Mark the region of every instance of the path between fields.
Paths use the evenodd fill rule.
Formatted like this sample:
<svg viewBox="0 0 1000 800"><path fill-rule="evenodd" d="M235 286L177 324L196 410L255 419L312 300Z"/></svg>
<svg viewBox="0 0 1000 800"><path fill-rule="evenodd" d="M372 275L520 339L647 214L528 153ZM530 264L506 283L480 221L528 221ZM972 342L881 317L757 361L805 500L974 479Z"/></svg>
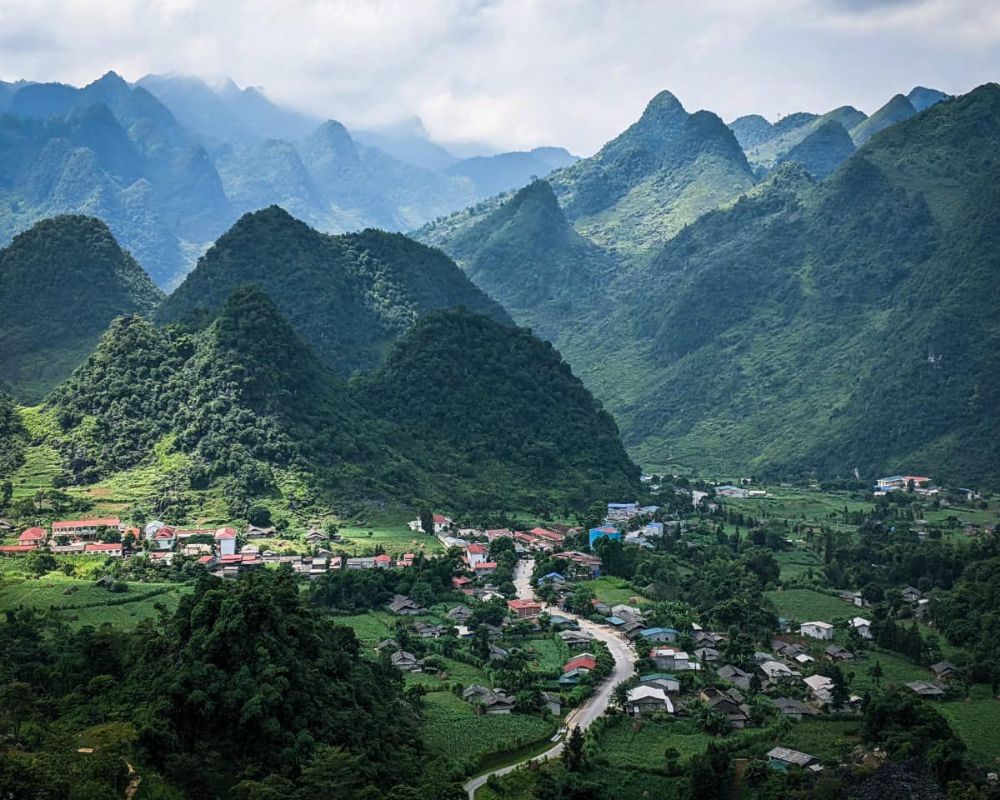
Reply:
<svg viewBox="0 0 1000 800"><path fill-rule="evenodd" d="M604 714L610 703L613 690L618 684L632 676L637 655L625 639L603 627L595 624L574 614L560 610L560 615L574 619L579 623L581 628L606 644L615 662L612 674L599 686L595 692L565 718L563 726L568 732L577 725L583 730ZM561 739L541 754L529 757L468 780L464 785L470 800L474 800L476 791L492 776L503 776L527 764L557 757L564 750L565 740ZM534 595L529 581L534 567L534 560L518 561L514 577L518 599L533 599Z"/></svg>
<svg viewBox="0 0 1000 800"><path fill-rule="evenodd" d="M130 776L130 780L125 793L126 800L133 800L137 792L142 779L140 775L136 773L131 763L125 761Z"/></svg>

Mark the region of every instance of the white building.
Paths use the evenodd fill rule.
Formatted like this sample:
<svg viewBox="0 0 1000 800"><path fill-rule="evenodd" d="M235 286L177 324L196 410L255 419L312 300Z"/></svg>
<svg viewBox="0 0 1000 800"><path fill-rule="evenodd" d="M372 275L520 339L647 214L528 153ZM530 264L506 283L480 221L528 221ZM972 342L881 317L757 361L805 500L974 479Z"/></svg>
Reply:
<svg viewBox="0 0 1000 800"><path fill-rule="evenodd" d="M236 549L236 530L230 527L223 527L216 530L215 537L216 544L219 550L218 555L222 556L235 555Z"/></svg>
<svg viewBox="0 0 1000 800"><path fill-rule="evenodd" d="M856 630L861 637L865 639L871 639L871 634L870 630L871 624L869 620L859 617L855 617L850 621L849 625L852 629Z"/></svg>
<svg viewBox="0 0 1000 800"><path fill-rule="evenodd" d="M823 640L832 640L834 632L834 625L821 621L805 622L800 627L800 635Z"/></svg>

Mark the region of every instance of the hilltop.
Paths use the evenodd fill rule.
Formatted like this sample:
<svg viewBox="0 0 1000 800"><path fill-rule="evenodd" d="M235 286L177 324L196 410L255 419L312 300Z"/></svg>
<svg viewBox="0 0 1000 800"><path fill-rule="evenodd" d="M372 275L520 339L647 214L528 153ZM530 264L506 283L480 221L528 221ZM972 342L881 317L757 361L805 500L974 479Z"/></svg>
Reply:
<svg viewBox="0 0 1000 800"><path fill-rule="evenodd" d="M9 246L0 251L0 338L5 344L0 370L0 384L29 404L35 402L58 383L66 378L93 348L113 318L125 314L150 314L163 297L144 271L129 254L120 248L105 223L92 217L62 216L40 222L15 238Z"/></svg>
<svg viewBox="0 0 1000 800"><path fill-rule="evenodd" d="M584 491L608 495L635 489L638 475L621 446L615 425L551 348L527 332L465 310L429 313L388 350L384 367L349 384L331 370L283 317L277 305L257 286L237 286L202 330L161 329L134 315L116 320L88 360L47 399L45 411L59 426L46 443L60 452L65 482L87 485L170 456L172 483L190 489L219 488L224 494L232 515L245 518L250 504L262 498L281 498L288 482L307 487L314 499L337 506L353 502L446 502L453 506L505 508L576 501Z"/></svg>
<svg viewBox="0 0 1000 800"><path fill-rule="evenodd" d="M243 284L255 284L271 297L280 311L300 335L313 346L323 362L345 376L355 370L377 366L388 344L414 323L419 316L435 309L463 306L509 324L505 310L475 287L456 265L442 253L401 235L372 230L337 236L320 233L276 206L244 216L207 251L195 268L156 313L161 322L196 322L214 316L234 289Z"/></svg>

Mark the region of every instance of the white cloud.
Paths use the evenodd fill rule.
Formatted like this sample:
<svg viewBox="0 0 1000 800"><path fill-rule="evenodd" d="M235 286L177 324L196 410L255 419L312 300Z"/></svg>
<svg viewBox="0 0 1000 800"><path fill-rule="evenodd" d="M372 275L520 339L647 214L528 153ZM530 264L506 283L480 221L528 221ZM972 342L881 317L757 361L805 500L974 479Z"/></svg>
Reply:
<svg viewBox="0 0 1000 800"><path fill-rule="evenodd" d="M959 93L1000 75L1000 7L980 0L711 0L663 2L648 0L301 0L152 0L0 0L0 76L85 83L111 68L134 80L151 71L231 76L242 85L261 85L274 99L355 125L378 125L418 114L434 137L441 140L482 140L507 148L559 143L588 153L633 121L650 97L663 87L672 90L688 108L709 108L727 119L752 111L772 117L797 110L824 110L847 102L870 112L895 93L920 83Z"/></svg>

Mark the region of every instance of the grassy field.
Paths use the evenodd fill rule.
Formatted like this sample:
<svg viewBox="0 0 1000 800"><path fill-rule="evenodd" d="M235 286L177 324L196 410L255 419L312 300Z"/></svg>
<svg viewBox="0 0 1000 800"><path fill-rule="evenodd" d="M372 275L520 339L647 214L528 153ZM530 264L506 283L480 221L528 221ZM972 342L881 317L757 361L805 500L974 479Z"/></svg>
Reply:
<svg viewBox="0 0 1000 800"><path fill-rule="evenodd" d="M372 519L366 525L350 524L340 527L339 532L344 539L344 545L347 550L355 549L359 555L372 552L376 546L380 546L391 555L400 555L406 552L421 552L429 553L442 552L443 548L437 538L409 530L406 523L415 516L411 514L387 514Z"/></svg>
<svg viewBox="0 0 1000 800"><path fill-rule="evenodd" d="M778 609L780 616L797 621L822 621L831 622L836 619L850 618L856 614L857 609L836 597L808 589L790 589L782 591L765 592L766 597L772 601Z"/></svg>
<svg viewBox="0 0 1000 800"><path fill-rule="evenodd" d="M0 609L23 607L42 610L52 610L75 627L90 625L97 627L106 623L126 629L135 627L139 622L158 615L157 605L163 605L169 611L175 610L183 595L192 591L191 587L179 584L131 583L125 593L112 593L90 581L67 577L59 573L51 573L38 579L10 579L0 587Z"/></svg>
<svg viewBox="0 0 1000 800"><path fill-rule="evenodd" d="M844 750L849 749L859 742L859 735L861 723L858 719L808 718L793 724L789 732L780 737L779 745L810 754L822 759L837 759Z"/></svg>
<svg viewBox="0 0 1000 800"><path fill-rule="evenodd" d="M384 611L373 611L363 614L335 617L334 621L338 624L350 627L354 630L356 636L367 649L373 649L379 641L390 638L394 635L395 625L397 618Z"/></svg>
<svg viewBox="0 0 1000 800"><path fill-rule="evenodd" d="M785 582L808 578L810 569L815 577L819 577L823 566L818 557L811 551L800 548L777 553L776 558L780 567L780 581Z"/></svg>
<svg viewBox="0 0 1000 800"><path fill-rule="evenodd" d="M848 493L832 492L784 487L756 487L767 489L768 495L762 498L744 499L728 498L724 500L724 506L740 510L755 517L766 517L793 522L825 523L835 527L843 526L843 511L846 506L849 511L868 510L872 508L871 503L855 499Z"/></svg>
<svg viewBox="0 0 1000 800"><path fill-rule="evenodd" d="M532 640L525 643L525 649L533 653L534 657L532 667L540 672L549 673L560 673L562 666L570 656L570 651L567 645L561 640L554 637Z"/></svg>
<svg viewBox="0 0 1000 800"><path fill-rule="evenodd" d="M604 576L587 582L586 585L594 591L596 597L600 602L610 605L624 604L635 605L648 605L652 602L638 595L629 582L623 579L609 576Z"/></svg>
<svg viewBox="0 0 1000 800"><path fill-rule="evenodd" d="M988 686L973 686L969 699L950 701L937 705L938 710L947 718L958 735L965 741L971 757L982 766L995 770L1000 766L1000 703L993 696Z"/></svg>
<svg viewBox="0 0 1000 800"><path fill-rule="evenodd" d="M424 733L427 746L432 754L445 756L467 773L471 774L483 759L494 754L518 749L552 736L557 728L556 723L539 717L516 714L510 715L477 715L472 705L448 692L438 692L425 696Z"/></svg>
<svg viewBox="0 0 1000 800"><path fill-rule="evenodd" d="M599 750L608 763L622 768L660 771L665 767L664 752L669 747L676 748L681 754L682 761L705 750L714 737L699 730L693 722L678 720L646 720L635 723L628 719L604 729L599 736Z"/></svg>

